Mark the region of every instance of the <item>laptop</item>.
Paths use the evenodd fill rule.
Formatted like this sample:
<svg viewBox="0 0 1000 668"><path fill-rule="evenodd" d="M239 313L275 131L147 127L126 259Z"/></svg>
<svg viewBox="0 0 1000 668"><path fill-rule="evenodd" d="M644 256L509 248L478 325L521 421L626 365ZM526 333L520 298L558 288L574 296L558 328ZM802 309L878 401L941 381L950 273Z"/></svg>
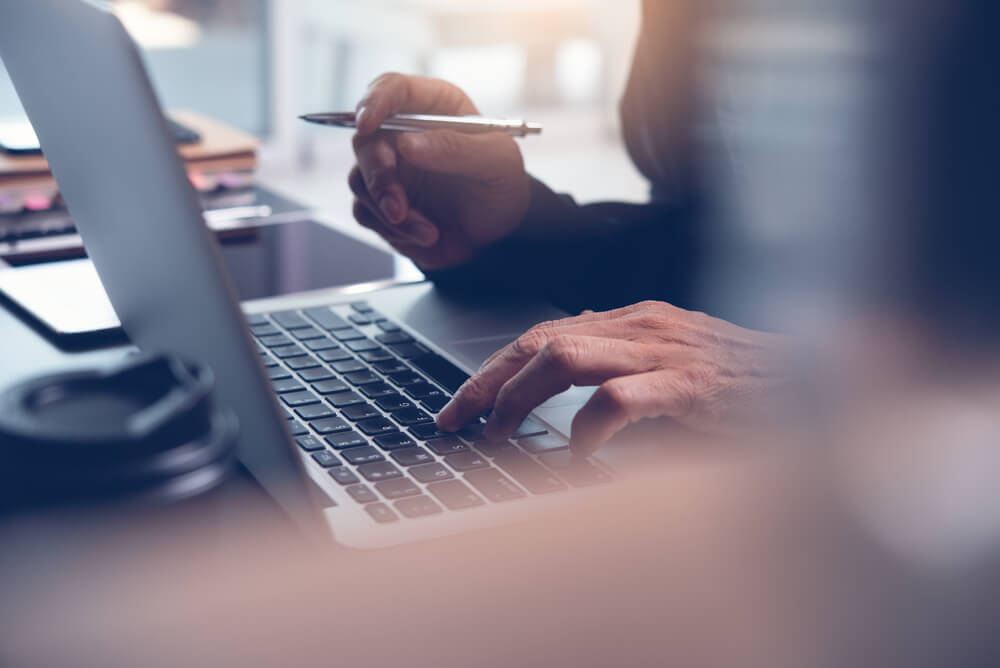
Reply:
<svg viewBox="0 0 1000 668"><path fill-rule="evenodd" d="M592 391L575 387L540 406L509 442L485 441L477 423L454 435L438 432L432 418L456 389L491 353L537 322L565 315L547 304L493 298L473 304L448 297L426 282L365 291L349 289L280 297L239 304L180 158L136 47L116 18L98 3L87 0L0 0L0 57L7 68L114 309L133 343L146 350L166 350L213 367L217 377L217 400L234 411L240 422L238 453L242 463L293 520L310 530L327 527L341 545L366 548L387 546L517 521L548 505L570 503L614 480L623 448L607 447L585 467L568 467L567 433L573 416Z"/></svg>

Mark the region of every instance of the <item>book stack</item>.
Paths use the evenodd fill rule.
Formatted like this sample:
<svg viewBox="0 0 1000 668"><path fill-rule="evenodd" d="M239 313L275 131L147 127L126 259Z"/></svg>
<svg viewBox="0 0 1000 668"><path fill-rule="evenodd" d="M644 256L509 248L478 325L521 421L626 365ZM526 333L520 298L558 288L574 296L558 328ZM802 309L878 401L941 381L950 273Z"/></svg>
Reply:
<svg viewBox="0 0 1000 668"><path fill-rule="evenodd" d="M191 182L199 192L205 194L223 190L245 188L253 185L257 161L257 138L192 111L175 111L168 114L171 119L190 131L196 140L189 143L178 143L178 149L185 162ZM13 155L0 152L0 216L15 216L32 212L47 211L61 208L62 204L55 181L43 156L37 155Z"/></svg>

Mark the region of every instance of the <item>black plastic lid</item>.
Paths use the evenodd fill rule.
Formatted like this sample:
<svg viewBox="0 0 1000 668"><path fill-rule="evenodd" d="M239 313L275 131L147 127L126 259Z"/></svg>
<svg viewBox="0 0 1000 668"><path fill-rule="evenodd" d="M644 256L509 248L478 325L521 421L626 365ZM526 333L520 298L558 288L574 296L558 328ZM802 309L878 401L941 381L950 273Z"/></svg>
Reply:
<svg viewBox="0 0 1000 668"><path fill-rule="evenodd" d="M158 497L166 500L178 494L191 495L209 483L216 484L229 472L233 459L234 418L215 410L212 403L213 375L208 367L191 365L165 355L143 355L110 369L77 371L48 375L17 384L0 394L0 503L7 505L33 505L116 498L129 495Z"/></svg>

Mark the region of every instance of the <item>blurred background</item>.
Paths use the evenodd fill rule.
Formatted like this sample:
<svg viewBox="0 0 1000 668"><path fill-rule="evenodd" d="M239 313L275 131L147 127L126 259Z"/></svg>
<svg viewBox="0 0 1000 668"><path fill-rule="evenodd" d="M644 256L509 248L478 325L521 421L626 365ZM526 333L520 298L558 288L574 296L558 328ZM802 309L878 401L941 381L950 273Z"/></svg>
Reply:
<svg viewBox="0 0 1000 668"><path fill-rule="evenodd" d="M262 141L260 181L351 225L346 174L352 162L349 132L308 127L295 118L300 113L353 108L368 84L376 75L390 70L441 77L457 83L469 93L483 114L526 118L546 124L543 137L522 143L530 171L558 189L586 199L645 200L646 186L629 161L618 137L616 103L623 89L638 25L639 0L508 0L502 3L458 0L116 0L113 8L142 48L164 106L168 109L192 109L257 135ZM0 118L16 118L22 113L6 73L0 73Z"/></svg>

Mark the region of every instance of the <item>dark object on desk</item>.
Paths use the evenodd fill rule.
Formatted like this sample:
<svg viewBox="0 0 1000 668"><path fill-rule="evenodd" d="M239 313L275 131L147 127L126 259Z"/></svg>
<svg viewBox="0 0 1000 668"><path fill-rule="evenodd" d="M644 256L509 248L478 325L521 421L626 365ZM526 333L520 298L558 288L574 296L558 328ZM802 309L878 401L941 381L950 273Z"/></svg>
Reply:
<svg viewBox="0 0 1000 668"><path fill-rule="evenodd" d="M242 300L256 299L362 282L385 280L394 276L394 261L391 255L347 236L331 228L312 221L303 221L231 230L227 235L220 235L221 255ZM108 332L118 332L118 322L91 264L85 260L69 260L0 270L0 296L15 306L58 344L94 347L108 343L120 343L121 339L107 337Z"/></svg>
<svg viewBox="0 0 1000 668"><path fill-rule="evenodd" d="M68 211L63 207L38 211L24 211L14 214L0 214L0 259L12 265L17 265L85 256L82 240ZM244 227L308 219L310 213L308 208L258 185L231 189L223 188L211 193L201 193L199 197L206 222L219 236L234 236Z"/></svg>
<svg viewBox="0 0 1000 668"><path fill-rule="evenodd" d="M126 500L161 505L193 498L218 487L233 471L236 421L231 412L215 409L212 398L214 375L207 367L187 364L167 355L136 357L116 367L48 375L20 383L0 393L0 511L58 505L74 505Z"/></svg>
<svg viewBox="0 0 1000 668"><path fill-rule="evenodd" d="M0 151L15 155L42 155L42 150L29 121L25 120L21 122L12 122L0 125ZM199 133L184 125L168 117L167 122L171 133L178 144L190 144L202 141Z"/></svg>

